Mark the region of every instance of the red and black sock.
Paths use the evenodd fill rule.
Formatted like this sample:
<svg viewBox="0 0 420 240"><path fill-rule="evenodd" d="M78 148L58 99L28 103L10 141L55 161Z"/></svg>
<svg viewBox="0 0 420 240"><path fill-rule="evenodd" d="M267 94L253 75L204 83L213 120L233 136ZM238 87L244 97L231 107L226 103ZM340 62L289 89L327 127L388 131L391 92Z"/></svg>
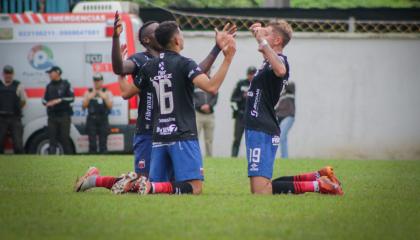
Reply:
<svg viewBox="0 0 420 240"><path fill-rule="evenodd" d="M287 193L299 194L307 192L313 192L317 189L315 189L315 185L317 185L316 181L290 181L290 179L294 177L281 177L272 181L272 190L273 194L289 194ZM289 180L289 181L285 181L285 180Z"/></svg>
<svg viewBox="0 0 420 240"><path fill-rule="evenodd" d="M112 187L118 179L118 178L111 176L97 176L96 179L95 186L98 187L103 187L109 189L113 188Z"/></svg>
<svg viewBox="0 0 420 240"><path fill-rule="evenodd" d="M315 180L319 179L320 175L318 172L308 172L310 173L305 173L294 176L293 175L293 180L296 181L303 181L301 182L310 181L317 181Z"/></svg>
<svg viewBox="0 0 420 240"><path fill-rule="evenodd" d="M274 181L278 180L279 181L286 181L293 182L298 181L296 182L303 181L301 182L310 181L316 181L320 176L318 172L308 172L310 173L305 173L293 176L286 176L280 177L274 180Z"/></svg>
<svg viewBox="0 0 420 240"><path fill-rule="evenodd" d="M150 184L152 184L152 189L151 187L150 193L159 194L157 193L176 194L189 194L193 193L193 189L191 184L187 182L154 182Z"/></svg>

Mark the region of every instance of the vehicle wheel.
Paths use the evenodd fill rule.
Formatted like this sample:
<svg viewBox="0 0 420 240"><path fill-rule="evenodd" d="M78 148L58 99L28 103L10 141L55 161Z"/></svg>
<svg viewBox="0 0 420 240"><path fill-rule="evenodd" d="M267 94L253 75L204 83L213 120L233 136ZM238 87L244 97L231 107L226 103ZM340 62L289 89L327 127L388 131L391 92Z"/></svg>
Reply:
<svg viewBox="0 0 420 240"><path fill-rule="evenodd" d="M35 135L30 141L28 145L28 153L31 154L47 155L49 154L48 149L49 151L49 140L47 132L43 131ZM61 155L64 153L63 146L59 141L58 143L58 150L56 153L57 155ZM75 153L74 152L73 150L70 154L71 154Z"/></svg>

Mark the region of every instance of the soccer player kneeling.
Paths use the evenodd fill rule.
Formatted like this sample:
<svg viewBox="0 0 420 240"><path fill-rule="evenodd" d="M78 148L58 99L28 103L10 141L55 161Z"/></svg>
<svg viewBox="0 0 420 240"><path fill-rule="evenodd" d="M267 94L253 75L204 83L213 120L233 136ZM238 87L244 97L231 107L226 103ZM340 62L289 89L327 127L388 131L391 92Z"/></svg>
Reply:
<svg viewBox="0 0 420 240"><path fill-rule="evenodd" d="M224 79L236 51L235 41L232 35L226 35L222 49L224 56L224 60L215 75L210 79L204 74L199 66L194 61L179 54L183 48L184 42L183 35L176 22L168 21L161 23L155 31L155 38L164 49L157 58L148 61L140 70L140 87L154 86L155 92L154 96L157 102L153 126L153 143L149 176L151 181L145 177L127 183L125 191L137 191L141 194L159 193L178 194L200 194L202 190L203 172L203 163L197 136L197 131L193 98L194 85L209 93L216 94ZM172 182L171 176L175 176Z"/></svg>
<svg viewBox="0 0 420 240"><path fill-rule="evenodd" d="M283 20L273 22L270 22L266 27L262 27L260 23L253 24L250 29L259 44L258 50L263 54L264 60L262 67L257 71L252 80L249 88L246 111L245 128L245 132L248 166L248 175L250 178L251 192L257 194L271 194L317 192L327 194L335 194L342 195L343 193L340 183L334 174L332 167L327 167L315 172L302 174L297 176L281 177L271 181L275 156L279 142L279 129L274 108L279 99L280 94L289 77L289 65L286 56L282 54L284 48L290 40L292 35L292 28L287 22Z"/></svg>

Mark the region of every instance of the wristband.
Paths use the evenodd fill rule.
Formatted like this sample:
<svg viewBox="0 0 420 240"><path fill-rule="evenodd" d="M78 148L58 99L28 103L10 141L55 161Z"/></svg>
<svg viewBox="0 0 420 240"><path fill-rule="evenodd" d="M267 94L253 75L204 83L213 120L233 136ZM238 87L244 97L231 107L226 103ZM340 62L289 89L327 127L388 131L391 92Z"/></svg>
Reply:
<svg viewBox="0 0 420 240"><path fill-rule="evenodd" d="M268 45L268 41L265 39L263 39L259 44L260 47L263 47Z"/></svg>

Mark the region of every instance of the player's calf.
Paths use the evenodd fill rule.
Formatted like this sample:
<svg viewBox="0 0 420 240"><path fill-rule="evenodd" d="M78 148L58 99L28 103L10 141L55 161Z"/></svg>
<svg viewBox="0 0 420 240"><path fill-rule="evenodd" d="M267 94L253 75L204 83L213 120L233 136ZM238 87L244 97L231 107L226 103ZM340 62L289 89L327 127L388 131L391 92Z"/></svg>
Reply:
<svg viewBox="0 0 420 240"><path fill-rule="evenodd" d="M132 181L126 182L124 188L124 192L136 192L141 195L154 194L174 194L178 195L183 194L192 194L196 195L201 194L202 189L201 184L196 181L185 182L150 182L147 178L143 177L139 177L139 178Z"/></svg>

